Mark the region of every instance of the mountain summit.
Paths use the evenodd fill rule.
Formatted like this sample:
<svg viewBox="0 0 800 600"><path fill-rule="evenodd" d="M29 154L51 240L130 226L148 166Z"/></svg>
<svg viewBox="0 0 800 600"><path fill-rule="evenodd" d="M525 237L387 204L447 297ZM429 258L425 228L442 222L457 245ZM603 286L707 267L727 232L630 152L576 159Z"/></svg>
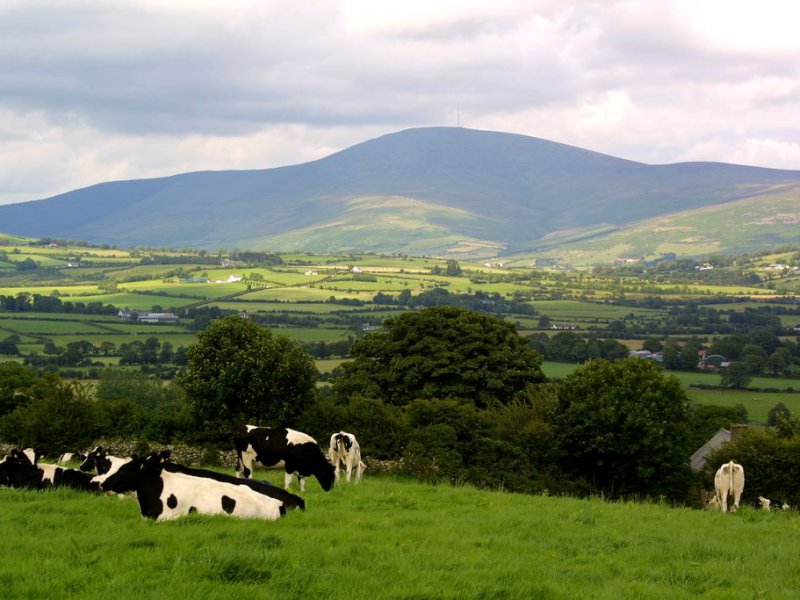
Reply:
<svg viewBox="0 0 800 600"><path fill-rule="evenodd" d="M129 246L229 248L251 248L267 250L367 251L441 255L483 247L496 254L533 250L569 239L584 238L650 218L800 188L800 171L777 170L718 163L682 163L667 165L647 165L533 137L505 133L443 127L410 129L366 141L317 161L265 170L195 172L154 179L108 182L30 202L0 206L0 230L21 235L64 238Z"/></svg>

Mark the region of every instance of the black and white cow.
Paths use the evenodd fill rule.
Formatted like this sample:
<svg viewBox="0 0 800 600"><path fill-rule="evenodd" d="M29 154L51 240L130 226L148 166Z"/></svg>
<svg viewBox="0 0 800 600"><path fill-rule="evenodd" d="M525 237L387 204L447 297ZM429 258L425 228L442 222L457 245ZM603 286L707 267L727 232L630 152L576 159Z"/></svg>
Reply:
<svg viewBox="0 0 800 600"><path fill-rule="evenodd" d="M102 482L102 489L119 493L135 490L142 516L161 521L175 518L195 512L203 514L227 514L239 517L250 517L275 520L282 516L291 508L306 508L303 499L280 488L264 483L206 470L189 468L168 461L171 453L167 450L144 457L136 458L124 465Z"/></svg>
<svg viewBox="0 0 800 600"><path fill-rule="evenodd" d="M361 460L360 447L355 435L351 433L342 431L332 434L330 441L328 455L335 468L335 476L338 481L340 473L340 469L344 468L346 476L346 481L350 483L353 470L355 470L356 478L356 482L359 482L362 478L365 465Z"/></svg>
<svg viewBox="0 0 800 600"><path fill-rule="evenodd" d="M51 487L68 487L76 489L91 491L99 491L99 485L92 481L92 475L78 470L61 467L53 464L37 463L32 462L26 451L12 450L0 463L0 484L14 487L38 489L45 489Z"/></svg>
<svg viewBox="0 0 800 600"><path fill-rule="evenodd" d="M89 452L79 467L81 471L89 472L93 471L98 475L93 479L99 484L109 476L114 473L123 465L131 461L133 457L125 457L125 458L108 455L106 450L102 446L98 446Z"/></svg>
<svg viewBox="0 0 800 600"><path fill-rule="evenodd" d="M45 453L40 450L35 449L31 447L26 447L21 451L28 459L34 465L38 463L39 459L43 457Z"/></svg>
<svg viewBox="0 0 800 600"><path fill-rule="evenodd" d="M70 462L82 462L86 460L87 456L79 453L67 452L60 455L57 460L56 463L60 465L66 464Z"/></svg>
<svg viewBox="0 0 800 600"><path fill-rule="evenodd" d="M334 467L326 458L315 440L307 434L287 428L274 428L245 425L236 429L233 436L234 444L237 454L237 476L244 478L252 478L254 465L258 463L266 467L274 466L283 461L285 469L284 487L289 490L294 474L298 475L300 490L304 492L306 476L314 475L326 492L331 489L335 481Z"/></svg>

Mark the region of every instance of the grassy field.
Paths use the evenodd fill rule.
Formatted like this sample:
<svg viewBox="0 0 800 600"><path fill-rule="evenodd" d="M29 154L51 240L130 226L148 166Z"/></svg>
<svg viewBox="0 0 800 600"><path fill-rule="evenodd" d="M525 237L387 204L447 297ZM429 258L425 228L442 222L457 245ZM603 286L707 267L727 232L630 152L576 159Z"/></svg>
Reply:
<svg viewBox="0 0 800 600"><path fill-rule="evenodd" d="M783 403L789 410L792 415L800 415L800 384L797 380L759 377L753 379L751 386L758 389L769 389L773 388L781 390L791 387L797 391L787 391L767 392L751 390L698 389L694 386L701 384L710 386L719 385L720 378L718 374L699 372L669 372L680 381L692 403L732 407L741 404L747 409L750 422L755 425L766 425L769 411L778 403ZM560 379L574 371L580 365L568 363L543 362L543 371L550 379Z"/></svg>
<svg viewBox="0 0 800 600"><path fill-rule="evenodd" d="M544 598L548 599L670 599L691 597L709 599L796 599L800 578L794 559L800 551L800 517L795 513L763 513L744 507L735 516L650 504L519 495L461 487L425 485L369 475L360 485L339 485L326 495L313 480L305 494L308 510L291 512L279 522L196 516L158 524L141 518L135 500L65 491L34 492L0 489L4 517L0 523L0 546L6 559L0 567L3 598L141 598L424 599Z"/></svg>

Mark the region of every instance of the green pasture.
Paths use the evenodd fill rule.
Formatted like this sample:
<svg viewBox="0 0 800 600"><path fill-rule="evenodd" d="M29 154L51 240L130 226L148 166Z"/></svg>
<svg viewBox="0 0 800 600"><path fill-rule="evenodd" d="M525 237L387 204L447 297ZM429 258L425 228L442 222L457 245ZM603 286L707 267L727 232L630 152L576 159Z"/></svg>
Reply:
<svg viewBox="0 0 800 600"><path fill-rule="evenodd" d="M699 371L689 372L672 372L681 382L687 388L694 386L715 386L720 384L721 379L721 375L718 373ZM800 390L800 380L787 378L757 376L752 378L749 387L755 389L771 389L784 390L791 388Z"/></svg>
<svg viewBox="0 0 800 600"><path fill-rule="evenodd" d="M573 363L567 363L544 361L542 364L542 372L550 379L560 379L573 372L580 365Z"/></svg>
<svg viewBox="0 0 800 600"><path fill-rule="evenodd" d="M0 328L20 334L32 334L36 335L49 334L71 334L84 333L89 334L98 333L102 333L108 331L87 321L65 320L43 320L7 318L5 315L9 313L0 313Z"/></svg>
<svg viewBox="0 0 800 600"><path fill-rule="evenodd" d="M69 298L69 300L87 303L92 302L100 302L104 305L109 304L121 309L126 308L133 310L150 311L153 306L160 306L165 309L174 308L178 308L199 302L199 298L180 298L172 296L167 296L121 292L109 293Z"/></svg>
<svg viewBox="0 0 800 600"><path fill-rule="evenodd" d="M151 280L147 281L127 282L119 285L119 288L127 292L139 292L144 291L162 294L169 296L186 296L197 299L206 299L223 297L242 292L247 290L247 284L243 282L227 283L165 283L161 281Z"/></svg>
<svg viewBox="0 0 800 600"><path fill-rule="evenodd" d="M31 320L39 320L78 321L88 321L103 324L110 324L120 321L116 315L89 315L81 313L57 313L35 312L10 312L0 311L0 319Z"/></svg>
<svg viewBox="0 0 800 600"><path fill-rule="evenodd" d="M127 321L121 320L105 328L108 331L133 335L153 335L157 336L167 333L186 333L188 329L178 324L165 324L161 325L141 323L134 320Z"/></svg>
<svg viewBox="0 0 800 600"><path fill-rule="evenodd" d="M232 310L252 313L261 312L327 316L333 313L348 313L360 311L364 307L350 306L338 304L316 302L312 303L292 302L278 302L234 301L213 301L203 304L203 306L216 306L224 310ZM252 298L253 294L249 293L244 298Z"/></svg>
<svg viewBox="0 0 800 600"><path fill-rule="evenodd" d="M335 292L361 292L370 291L373 295L380 291L389 293L394 292L398 292L409 287L408 281L404 281L396 278L386 277L377 277L375 282L367 281L361 281L350 279L340 279L324 281L316 284L316 287L320 289L331 290Z"/></svg>
<svg viewBox="0 0 800 600"><path fill-rule="evenodd" d="M532 302L533 306L540 314L545 315L553 319L568 319L585 320L594 319L604 321L620 319L632 314L638 317L660 316L665 312L653 309L617 306L594 302L583 302L575 300L537 300Z"/></svg>
<svg viewBox="0 0 800 600"><path fill-rule="evenodd" d="M97 346L107 341L119 345L136 341L144 342L148 337L157 337L161 344L168 342L172 344L175 349L181 346L188 346L194 344L197 340L196 334L192 333L166 333L157 335L143 334L133 334L128 335L108 333L106 332L93 335L62 335L52 340L59 345L66 345L67 343L84 340L88 341Z"/></svg>
<svg viewBox="0 0 800 600"><path fill-rule="evenodd" d="M346 340L348 337L353 335L353 331L342 328L334 328L322 327L312 328L288 327L273 327L269 328L273 334L284 336L293 340L300 342L332 342Z"/></svg>
<svg viewBox="0 0 800 600"><path fill-rule="evenodd" d="M93 294L98 294L100 291L97 285L93 284L66 285L53 283L46 285L35 285L4 287L0 287L0 295L9 296L16 296L21 293L38 294L44 296L48 296L54 291L58 292L62 300L79 301L83 301L81 296Z"/></svg>
<svg viewBox="0 0 800 600"><path fill-rule="evenodd" d="M168 273L173 272L178 268L188 272L208 265L194 264L145 264L143 265L135 265L128 268L108 269L103 269L107 274L108 278L118 281L133 277L146 277L156 279L160 279Z"/></svg>
<svg viewBox="0 0 800 600"><path fill-rule="evenodd" d="M36 262L41 267L62 267L66 266L67 262L66 260L43 254L25 252L18 254L8 254L8 260L12 262L21 262L28 258Z"/></svg>
<svg viewBox="0 0 800 600"><path fill-rule="evenodd" d="M366 302L371 301L375 294L372 292L360 292L346 293L336 290L332 290L320 289L316 287L291 287L289 288L254 289L249 292L243 297L248 300L263 300L292 302L305 301L310 301L323 302L332 296L339 299L348 298L353 298L362 300Z"/></svg>
<svg viewBox="0 0 800 600"><path fill-rule="evenodd" d="M788 327L796 327L800 325L800 315L788 315L784 316L780 316L780 320L783 326Z"/></svg>
<svg viewBox="0 0 800 600"><path fill-rule="evenodd" d="M316 282L324 279L327 276L321 272L316 275L306 275L305 271L299 270L258 268L234 268L230 269L215 269L206 271L210 280L225 280L231 275L242 276L257 283L261 277L265 283L276 284L282 286L289 286L298 285Z"/></svg>
<svg viewBox="0 0 800 600"><path fill-rule="evenodd" d="M349 359L317 359L315 362L318 371L323 374L332 372L336 368L348 360Z"/></svg>
<svg viewBox="0 0 800 600"><path fill-rule="evenodd" d="M800 519L795 512L758 512L745 506L734 515L657 505L513 494L462 487L423 485L368 473L361 484L341 484L325 494L312 479L304 496L308 507L275 521L194 515L158 524L141 518L136 500L64 490L42 492L0 489L4 517L0 523L0 548L8 559L0 567L4 598L220 598L431 599L544 598L558 600L623 598L656 600L692 597L711 600L794 599L800 586L800 577L793 558L800 552Z"/></svg>
<svg viewBox="0 0 800 600"><path fill-rule="evenodd" d="M137 264L141 259L132 257L127 252L120 251L119 253L114 255L106 254L89 254L81 256L81 263L92 264L125 265L128 264Z"/></svg>
<svg viewBox="0 0 800 600"><path fill-rule="evenodd" d="M766 425L768 420L768 413L776 404L781 403L789 410L792 416L800 416L800 392L761 392L746 390L712 390L690 389L686 391L691 401L696 403L728 407L743 406L747 409L749 422L756 425Z"/></svg>

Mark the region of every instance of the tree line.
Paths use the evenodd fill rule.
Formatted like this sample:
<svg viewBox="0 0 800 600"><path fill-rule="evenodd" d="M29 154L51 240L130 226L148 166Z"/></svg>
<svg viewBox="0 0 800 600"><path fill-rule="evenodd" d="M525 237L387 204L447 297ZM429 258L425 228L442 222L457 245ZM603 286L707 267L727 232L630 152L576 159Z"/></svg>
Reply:
<svg viewBox="0 0 800 600"><path fill-rule="evenodd" d="M701 486L710 486L708 473L695 474L688 468L688 457L720 427L747 420L743 409L691 406L677 379L654 362L637 358L591 359L558 382L548 381L541 369L542 356L509 323L480 312L454 307L433 307L388 318L383 328L353 341L350 360L334 371L327 385L320 388L313 358L302 345L235 314L213 321L187 351L187 367L175 380L166 384L142 374L109 369L102 374L94 395L78 382L66 382L53 373L40 378L26 365L0 364L0 434L11 443L46 445L49 452L80 449L99 436L116 435L165 443L181 441L228 449L232 427L242 423L277 424L298 428L322 440L341 429L357 434L364 456L385 461L397 471L428 481L468 482L480 486L535 493L601 494L611 497L665 497L680 503L693 503ZM747 443L769 447L781 439L781 461L794 456L799 428L785 409L775 412L776 427ZM800 501L800 485L786 491L786 501Z"/></svg>

